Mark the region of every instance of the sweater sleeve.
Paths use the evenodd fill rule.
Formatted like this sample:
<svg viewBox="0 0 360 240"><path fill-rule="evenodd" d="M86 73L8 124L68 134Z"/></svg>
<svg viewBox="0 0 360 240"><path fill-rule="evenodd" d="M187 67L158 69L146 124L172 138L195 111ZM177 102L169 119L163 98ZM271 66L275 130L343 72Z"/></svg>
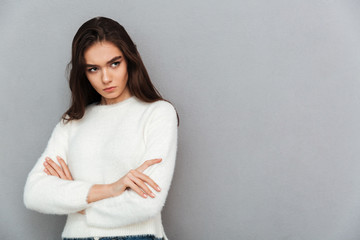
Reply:
<svg viewBox="0 0 360 240"><path fill-rule="evenodd" d="M24 194L24 203L27 208L43 213L52 214L66 214L76 212L88 207L86 200L88 193L92 184L85 182L64 180L54 176L49 176L45 173L43 164L45 160L45 157L49 157L57 163L56 156L61 156L67 163L68 135L68 130L70 123L64 124L62 121L57 124L52 133L44 152L42 154L29 174L25 185Z"/></svg>
<svg viewBox="0 0 360 240"><path fill-rule="evenodd" d="M151 114L145 128L145 140L146 150L143 161L158 158L162 158L162 162L151 166L143 172L156 182L161 188L160 192L153 191L156 196L155 198L144 198L140 196L132 190L127 190L122 194L116 197L106 199L92 203L90 207L86 209L86 218L89 225L96 227L109 228L120 227L148 220L161 212L164 205L171 182L175 165L175 161L177 148L177 115L175 110L172 105L165 101L157 102L157 106Z"/></svg>

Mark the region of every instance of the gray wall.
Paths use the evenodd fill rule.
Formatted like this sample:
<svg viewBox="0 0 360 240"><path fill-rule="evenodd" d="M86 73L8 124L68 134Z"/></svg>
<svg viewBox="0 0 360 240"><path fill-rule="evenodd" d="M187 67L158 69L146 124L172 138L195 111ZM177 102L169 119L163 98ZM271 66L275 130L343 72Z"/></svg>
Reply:
<svg viewBox="0 0 360 240"><path fill-rule="evenodd" d="M2 0L0 4L0 99L1 113L0 124L1 192L0 235L2 240L19 239L34 239L43 240L60 239L65 217L43 215L25 209L22 202L22 193L26 176L43 150L53 128L68 105L69 94L65 76L65 66L69 60L71 40L77 29L83 22L95 16L102 15L114 18L124 25L138 46L153 81L166 98L175 103L181 119L177 165L172 188L163 214L165 229L171 240L210 239L281 240L340 240L360 239L360 13L360 3L356 1L273 0L207 1L152 1L146 0L88 1L20 1Z"/></svg>

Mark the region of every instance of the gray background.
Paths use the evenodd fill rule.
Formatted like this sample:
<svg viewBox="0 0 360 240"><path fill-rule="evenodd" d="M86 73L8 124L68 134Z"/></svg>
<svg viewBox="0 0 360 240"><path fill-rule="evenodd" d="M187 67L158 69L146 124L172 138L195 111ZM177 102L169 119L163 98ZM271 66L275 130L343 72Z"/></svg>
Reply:
<svg viewBox="0 0 360 240"><path fill-rule="evenodd" d="M0 3L0 96L1 116L0 125L1 191L0 236L1 240L26 239L48 240L60 239L65 217L43 215L26 209L21 201L26 176L44 149L53 128L68 105L69 93L65 76L65 67L69 60L72 37L80 25L90 18L101 15L111 17L123 24L137 45L152 79L162 94L176 106L181 119L179 131L179 146L176 170L173 183L163 215L165 229L170 240L211 239L282 240L341 240L360 239L360 16L360 3L356 1L273 0L207 1L151 1L147 0L129 1L45 1L8 1Z"/></svg>

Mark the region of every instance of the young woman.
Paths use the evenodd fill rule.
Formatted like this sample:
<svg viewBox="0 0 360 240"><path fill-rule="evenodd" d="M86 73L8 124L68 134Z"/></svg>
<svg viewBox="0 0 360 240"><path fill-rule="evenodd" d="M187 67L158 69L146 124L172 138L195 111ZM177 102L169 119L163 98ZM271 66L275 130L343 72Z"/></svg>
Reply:
<svg viewBox="0 0 360 240"><path fill-rule="evenodd" d="M174 169L177 146L177 131L178 121L177 114L173 106L162 98L151 82L136 47L123 27L115 21L105 17L97 17L86 22L78 30L73 40L69 82L72 95L71 105L53 131L45 150L29 174L24 193L24 202L27 208L49 214L67 214L68 218L62 234L63 239L130 239L135 240L166 239L161 220L161 213L170 185Z"/></svg>

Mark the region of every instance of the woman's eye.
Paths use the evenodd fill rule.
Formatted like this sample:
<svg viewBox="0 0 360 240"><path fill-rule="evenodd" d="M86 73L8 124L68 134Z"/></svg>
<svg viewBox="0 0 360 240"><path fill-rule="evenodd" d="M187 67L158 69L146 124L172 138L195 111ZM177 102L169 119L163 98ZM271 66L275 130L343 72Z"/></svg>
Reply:
<svg viewBox="0 0 360 240"><path fill-rule="evenodd" d="M116 61L118 62L114 62L110 65L113 67L117 67L120 63L120 61Z"/></svg>
<svg viewBox="0 0 360 240"><path fill-rule="evenodd" d="M88 68L88 72L93 72L97 71L97 68L95 67L91 67L93 68Z"/></svg>

